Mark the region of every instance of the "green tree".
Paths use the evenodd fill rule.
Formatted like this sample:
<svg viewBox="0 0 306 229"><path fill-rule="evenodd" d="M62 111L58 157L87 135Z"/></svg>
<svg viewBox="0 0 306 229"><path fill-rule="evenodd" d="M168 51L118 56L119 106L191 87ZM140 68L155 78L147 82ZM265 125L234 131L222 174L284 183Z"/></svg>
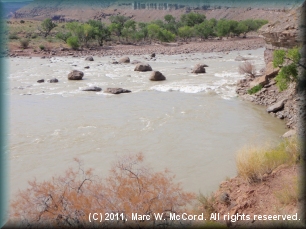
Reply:
<svg viewBox="0 0 306 229"><path fill-rule="evenodd" d="M171 33L172 32L165 30L167 29L160 29L157 36L157 39L163 42L170 42L175 40L175 34Z"/></svg>
<svg viewBox="0 0 306 229"><path fill-rule="evenodd" d="M173 15L168 14L164 16L164 20L169 24L170 23L174 23L176 19L174 18L176 17L171 16Z"/></svg>
<svg viewBox="0 0 306 229"><path fill-rule="evenodd" d="M203 14L202 14L191 12L192 13L184 14L181 16L181 20L182 24L188 26L193 27L194 25L202 23L206 18L207 17Z"/></svg>
<svg viewBox="0 0 306 229"><path fill-rule="evenodd" d="M128 40L128 38L132 38L134 33L136 32L136 22L133 20L128 20L124 23L124 27L122 31L122 36L126 38L127 42Z"/></svg>
<svg viewBox="0 0 306 229"><path fill-rule="evenodd" d="M180 27L178 30L178 34L185 42L189 37L190 39L193 35L193 28L188 26L182 26L184 27Z"/></svg>
<svg viewBox="0 0 306 229"><path fill-rule="evenodd" d="M147 26L148 32L148 38L149 36L150 40L155 39L157 38L158 34L161 29L158 25L154 24L150 24Z"/></svg>
<svg viewBox="0 0 306 229"><path fill-rule="evenodd" d="M44 35L44 37L46 37L50 34L51 30L57 26L55 23L54 24L50 18L48 18L44 20L41 24L40 28L38 28Z"/></svg>
<svg viewBox="0 0 306 229"><path fill-rule="evenodd" d="M228 37L230 30L230 24L227 20L223 19L222 19L220 20L219 20L216 26L216 30L217 34L218 37L222 37L226 36Z"/></svg>
<svg viewBox="0 0 306 229"><path fill-rule="evenodd" d="M213 24L209 21L206 20L200 24L194 26L194 28L196 35L200 37L202 39L207 39L208 37L213 35L214 33L214 31Z"/></svg>
<svg viewBox="0 0 306 229"><path fill-rule="evenodd" d="M246 24L242 22L238 22L238 24L235 30L238 36L239 35L242 33L243 33L243 37L246 37L246 34L248 30L248 28Z"/></svg>
<svg viewBox="0 0 306 229"><path fill-rule="evenodd" d="M79 42L78 37L74 36L72 36L67 39L67 43L71 48L75 50L79 48Z"/></svg>
<svg viewBox="0 0 306 229"><path fill-rule="evenodd" d="M66 43L67 43L67 39L72 36L71 32L64 33L60 32L56 34L56 38L57 38L65 42Z"/></svg>
<svg viewBox="0 0 306 229"><path fill-rule="evenodd" d="M278 74L275 78L275 80L280 91L287 89L290 82L296 82L298 77L298 67L303 65L299 62L301 58L301 54L299 53L299 49L296 47L286 51L284 50L275 50L273 54L273 66L276 67L280 67L280 70Z"/></svg>
<svg viewBox="0 0 306 229"><path fill-rule="evenodd" d="M129 18L122 15L118 15L116 16L112 16L109 18L111 22L111 24L109 28L112 33L116 36L117 36L119 40L120 42L120 38L122 35L122 31L124 27L124 23L129 20Z"/></svg>
<svg viewBox="0 0 306 229"><path fill-rule="evenodd" d="M89 20L88 23L89 24L94 28L94 36L95 38L98 42L99 46L103 46L104 41L108 40L110 37L110 32L107 26L104 25L101 21L95 20Z"/></svg>

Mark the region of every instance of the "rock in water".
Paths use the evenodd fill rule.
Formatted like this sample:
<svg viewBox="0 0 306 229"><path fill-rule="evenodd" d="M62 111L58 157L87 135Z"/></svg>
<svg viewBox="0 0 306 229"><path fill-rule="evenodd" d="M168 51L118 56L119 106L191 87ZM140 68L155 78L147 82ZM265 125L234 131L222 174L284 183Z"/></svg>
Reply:
<svg viewBox="0 0 306 229"><path fill-rule="evenodd" d="M194 66L192 73L197 73L195 74L202 73L206 73L205 67L209 67L207 65L203 64L198 64Z"/></svg>
<svg viewBox="0 0 306 229"><path fill-rule="evenodd" d="M130 63L130 58L128 57L124 57L118 60L120 61L117 62L122 63Z"/></svg>
<svg viewBox="0 0 306 229"><path fill-rule="evenodd" d="M57 83L58 81L58 79L54 78L49 80L46 82L53 83Z"/></svg>
<svg viewBox="0 0 306 229"><path fill-rule="evenodd" d="M94 61L94 60L92 56L89 56L84 59L87 61Z"/></svg>
<svg viewBox="0 0 306 229"><path fill-rule="evenodd" d="M280 100L282 101L277 102L274 104L268 107L267 110L268 113L273 112L274 112L274 113L283 109L284 108L284 104L285 100Z"/></svg>
<svg viewBox="0 0 306 229"><path fill-rule="evenodd" d="M141 64L137 64L134 70L135 71L139 71L143 72L148 71L152 71L152 69L150 65L149 64L145 64L139 63Z"/></svg>
<svg viewBox="0 0 306 229"><path fill-rule="evenodd" d="M103 89L101 88L96 86L93 86L89 87L82 89L82 91L100 91Z"/></svg>
<svg viewBox="0 0 306 229"><path fill-rule="evenodd" d="M84 75L84 73L82 71L74 70L68 74L68 80L82 80L82 78Z"/></svg>
<svg viewBox="0 0 306 229"><path fill-rule="evenodd" d="M103 92L107 93L116 94L126 93L130 93L131 91L126 89L118 88L108 88Z"/></svg>
<svg viewBox="0 0 306 229"><path fill-rule="evenodd" d="M36 82L38 83L43 83L44 81L44 79L41 79Z"/></svg>
<svg viewBox="0 0 306 229"><path fill-rule="evenodd" d="M153 58L157 56L155 55L157 54L153 53L151 54L151 58Z"/></svg>
<svg viewBox="0 0 306 229"><path fill-rule="evenodd" d="M134 60L130 63L133 64L137 64L142 62L138 60Z"/></svg>
<svg viewBox="0 0 306 229"><path fill-rule="evenodd" d="M157 71L153 71L149 79L152 81L159 81L166 80L166 78L161 72Z"/></svg>

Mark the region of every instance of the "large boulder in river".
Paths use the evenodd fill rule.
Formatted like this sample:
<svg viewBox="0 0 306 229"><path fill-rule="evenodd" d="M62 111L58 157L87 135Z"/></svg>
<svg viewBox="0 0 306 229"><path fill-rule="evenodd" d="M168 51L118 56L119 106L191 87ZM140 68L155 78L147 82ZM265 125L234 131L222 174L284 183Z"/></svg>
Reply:
<svg viewBox="0 0 306 229"><path fill-rule="evenodd" d="M131 91L126 89L118 88L107 88L107 89L103 91L106 93L117 94L126 93L130 93Z"/></svg>
<svg viewBox="0 0 306 229"><path fill-rule="evenodd" d="M195 74L201 73L205 73L206 72L205 67L209 67L207 65L203 64L198 64L196 65L195 65L192 71L192 73L197 73Z"/></svg>
<svg viewBox="0 0 306 229"><path fill-rule="evenodd" d="M135 71L139 71L143 72L148 71L152 71L152 69L150 65L149 64L139 63L141 64L137 64L134 70Z"/></svg>
<svg viewBox="0 0 306 229"><path fill-rule="evenodd" d="M84 73L82 71L74 70L68 74L68 80L82 80L82 78L84 75Z"/></svg>
<svg viewBox="0 0 306 229"><path fill-rule="evenodd" d="M157 71L153 71L151 74L149 79L152 81L159 81L166 80L166 78L161 72Z"/></svg>
<svg viewBox="0 0 306 229"><path fill-rule="evenodd" d="M124 57L118 60L120 61L117 62L122 63L130 63L130 58L128 57Z"/></svg>
<svg viewBox="0 0 306 229"><path fill-rule="evenodd" d="M94 60L92 56L89 56L84 59L87 61L94 61Z"/></svg>
<svg viewBox="0 0 306 229"><path fill-rule="evenodd" d="M83 91L99 91L103 90L99 87L95 86L90 86L92 87L88 87L81 90Z"/></svg>

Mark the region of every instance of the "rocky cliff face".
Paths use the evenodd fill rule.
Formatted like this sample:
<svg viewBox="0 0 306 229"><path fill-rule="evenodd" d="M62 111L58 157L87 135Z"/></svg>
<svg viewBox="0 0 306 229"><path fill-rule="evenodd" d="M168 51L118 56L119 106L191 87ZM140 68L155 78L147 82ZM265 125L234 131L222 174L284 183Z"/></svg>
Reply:
<svg viewBox="0 0 306 229"><path fill-rule="evenodd" d="M260 36L266 41L266 48L264 56L266 64L266 69L263 76L254 79L245 79L238 82L236 92L245 99L256 103L267 106L267 112L278 118L286 120L287 127L293 129L302 129L304 122L298 120L305 120L305 88L298 93L297 92L297 87L296 83L292 83L287 90L280 92L274 79L280 69L274 69L272 64L273 58L273 51L277 49L288 49L302 45L305 51L305 42L304 38L305 30L305 22L303 18L306 10L305 1L301 7L291 10L286 16L277 18L274 22L264 25L259 31ZM263 87L260 91L252 95L247 94L248 89L261 83ZM303 69L300 69L300 73L302 74ZM304 60L302 57L302 62L306 62ZM272 71L275 74L271 74Z"/></svg>

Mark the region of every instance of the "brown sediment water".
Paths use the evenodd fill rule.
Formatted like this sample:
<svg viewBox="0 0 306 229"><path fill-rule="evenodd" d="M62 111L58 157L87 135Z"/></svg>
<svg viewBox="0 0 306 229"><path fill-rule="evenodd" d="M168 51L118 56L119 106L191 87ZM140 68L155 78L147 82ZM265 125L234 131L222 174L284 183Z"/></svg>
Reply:
<svg viewBox="0 0 306 229"><path fill-rule="evenodd" d="M236 176L235 157L237 150L246 145L252 144L277 143L285 130L285 124L269 115L263 107L239 99L235 93L235 83L244 76L238 74L238 65L242 63L234 60L237 55L245 56L253 62L258 70L264 66L263 49L224 53L198 53L187 55L158 55L156 60L145 60L143 56L130 56L131 61L135 59L149 63L153 69L161 72L167 77L166 81L154 82L148 80L150 72L135 72L133 64L111 64L112 57L94 57L95 61L89 62L81 58L73 58L55 57L51 59L28 58L12 58L8 60L10 68L8 89L9 97L9 139L10 187L11 199L16 194L17 190L27 188L27 181L35 177L40 181L48 179L55 175L59 175L69 167L74 165L73 158L77 157L83 160L86 168L93 167L98 175L107 176L112 163L123 154L142 152L148 165L157 171L167 168L176 175L175 181L181 182L186 191L209 193L217 188L219 183L228 176ZM67 81L67 75L72 69L82 70L85 75L82 81ZM127 94L113 95L102 93L108 87L121 87L133 91ZM197 63L204 63L208 65L205 74L193 74L190 69ZM101 92L85 92L80 90L88 86L98 86L102 88ZM56 77L59 83L47 83L46 80ZM37 83L36 81L43 78L46 83ZM83 68L90 65L89 69Z"/></svg>

